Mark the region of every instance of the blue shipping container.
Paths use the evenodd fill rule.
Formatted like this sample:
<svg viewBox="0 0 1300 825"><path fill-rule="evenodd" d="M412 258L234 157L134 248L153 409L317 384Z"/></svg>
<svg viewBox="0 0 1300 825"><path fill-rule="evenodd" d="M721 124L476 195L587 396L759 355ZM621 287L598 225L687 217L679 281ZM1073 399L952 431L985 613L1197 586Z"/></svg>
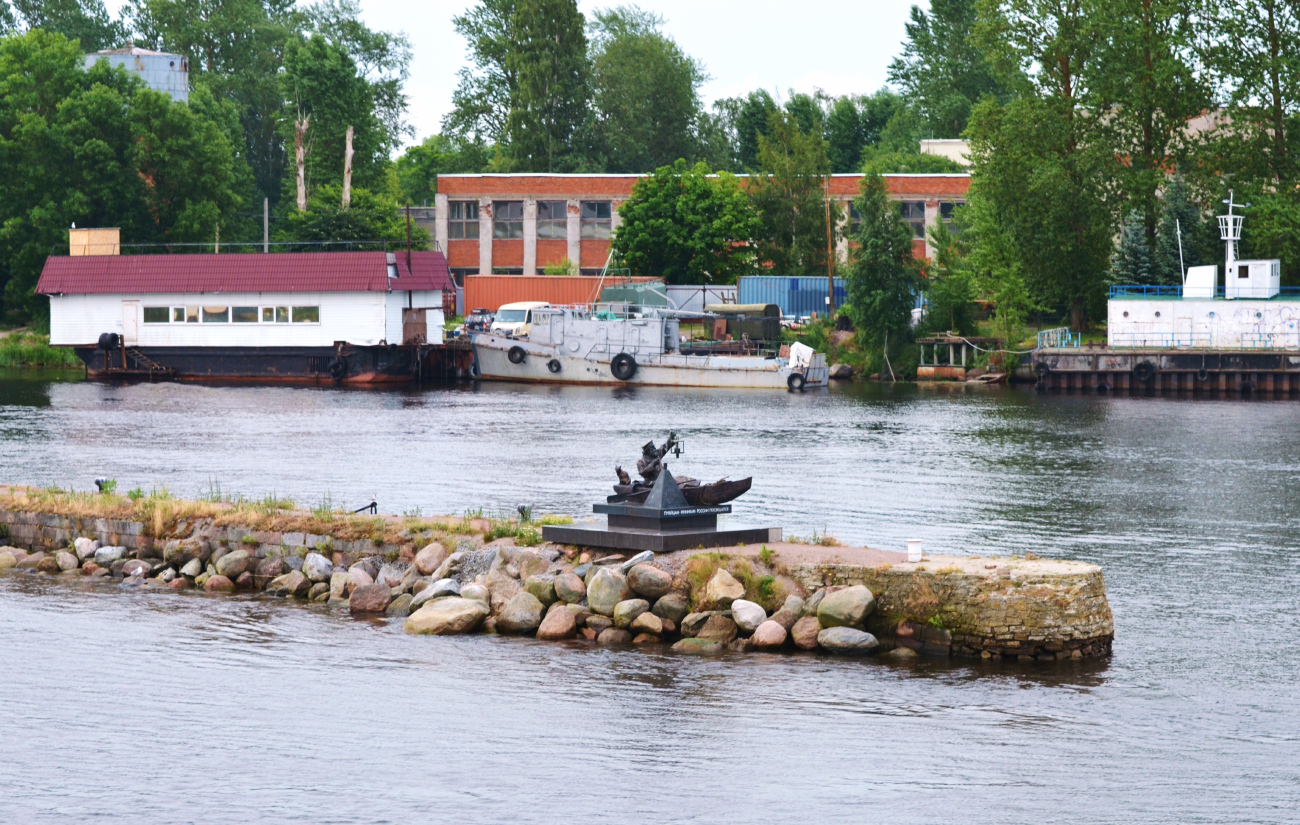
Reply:
<svg viewBox="0 0 1300 825"><path fill-rule="evenodd" d="M827 279L823 277L744 276L738 279L738 304L777 304L786 319L810 316L814 312L824 316L827 311ZM834 278L834 302L837 309L845 303L847 299L845 281L840 278Z"/></svg>

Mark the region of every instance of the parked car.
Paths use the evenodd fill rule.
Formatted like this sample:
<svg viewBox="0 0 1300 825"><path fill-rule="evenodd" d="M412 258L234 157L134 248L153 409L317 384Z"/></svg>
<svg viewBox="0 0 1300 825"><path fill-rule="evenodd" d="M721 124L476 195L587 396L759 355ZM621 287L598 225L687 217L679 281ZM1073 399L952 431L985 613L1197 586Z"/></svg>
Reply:
<svg viewBox="0 0 1300 825"><path fill-rule="evenodd" d="M542 302L519 302L502 305L498 310L489 328L490 332L517 337L525 337L530 333L531 328L533 309L549 307L550 303Z"/></svg>
<svg viewBox="0 0 1300 825"><path fill-rule="evenodd" d="M488 310L484 308L479 308L471 311L465 318L465 327L467 331L488 331L494 319L494 315Z"/></svg>

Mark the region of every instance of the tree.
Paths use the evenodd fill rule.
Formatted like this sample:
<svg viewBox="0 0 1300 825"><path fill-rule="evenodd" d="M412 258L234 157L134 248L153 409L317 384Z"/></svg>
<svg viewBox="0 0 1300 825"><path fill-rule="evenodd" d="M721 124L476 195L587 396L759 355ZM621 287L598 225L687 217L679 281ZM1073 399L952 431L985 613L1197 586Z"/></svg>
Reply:
<svg viewBox="0 0 1300 825"><path fill-rule="evenodd" d="M453 94L453 109L443 118L443 130L445 134L483 143L501 143L505 141L507 120L517 88L517 72L510 55L515 47L518 0L481 0L479 5L452 19L455 29L468 42L472 67L464 67L458 72L459 82Z"/></svg>
<svg viewBox="0 0 1300 825"><path fill-rule="evenodd" d="M886 151L881 147L869 147L864 149L859 170L867 174L945 174L962 173L967 170L964 166L943 156L927 154L922 154L915 149L907 152L899 151Z"/></svg>
<svg viewBox="0 0 1300 825"><path fill-rule="evenodd" d="M968 273L976 293L992 300L994 329L1006 349L1015 349L1028 314L1039 307L1032 298L1023 273L1022 255L1018 245L1005 228L996 203L985 196L979 181L974 181L968 193L967 205L957 212L956 221L962 232L963 243L967 252L960 265Z"/></svg>
<svg viewBox="0 0 1300 825"><path fill-rule="evenodd" d="M863 146L868 142L865 138L861 113L852 97L844 96L834 100L826 117L825 130L825 137L827 144L827 153L832 173L849 173L857 170L860 164Z"/></svg>
<svg viewBox="0 0 1300 825"><path fill-rule="evenodd" d="M936 250L921 284L926 294L927 314L918 326L917 331L937 332L954 331L964 335L976 334L976 324L974 315L975 283L970 271L964 264L967 248L961 237L950 230L946 222L940 221L930 226L929 233L931 246Z"/></svg>
<svg viewBox="0 0 1300 825"><path fill-rule="evenodd" d="M213 238L218 224L230 221L242 202L238 190L238 161L220 125L165 95L143 88L137 79L100 61L87 70L79 43L39 29L0 40L0 165L7 173L0 177L0 280L3 284L3 311L10 320L38 319L48 306L32 292L49 250L66 244L69 224L120 227L125 243L206 241Z"/></svg>
<svg viewBox="0 0 1300 825"><path fill-rule="evenodd" d="M977 16L977 0L931 0L929 15L917 5L911 7L911 20L904 26L907 35L902 55L894 59L889 68L889 76L920 113L930 134L938 138L956 138L962 135L975 104L986 95L1005 101L1008 90L996 75L986 55L973 38Z"/></svg>
<svg viewBox="0 0 1300 825"><path fill-rule="evenodd" d="M329 43L321 34L313 34L310 39L293 39L286 45L281 83L287 116L281 123L283 140L292 143L294 120L309 119L306 165L309 189L323 183L342 184L346 130L351 125L354 130L353 179L358 186L374 189L381 187L393 138L376 115L371 84L361 75L355 62L342 46Z"/></svg>
<svg viewBox="0 0 1300 825"><path fill-rule="evenodd" d="M759 161L761 172L750 178L750 197L760 220L755 242L758 260L779 275L824 275L828 272L825 185L829 169L825 142L819 134L808 134L799 130L792 116L778 110L770 116L767 134L759 136ZM832 228L837 225L838 207L831 207Z"/></svg>
<svg viewBox="0 0 1300 825"><path fill-rule="evenodd" d="M309 200L307 211L288 210L277 231L274 239L283 242L324 241L384 241L389 249L405 248L407 227L394 200L362 188L353 188L350 208L341 208L341 186L327 183L317 187ZM412 249L423 250L429 247L428 231L412 223L411 229ZM303 245L302 251L318 251L319 245ZM341 249L354 248L352 244L342 243L334 248Z"/></svg>
<svg viewBox="0 0 1300 825"><path fill-rule="evenodd" d="M889 197L883 178L878 175L867 175L862 179L860 195L854 203L861 220L859 232L851 239L857 242L851 249L846 281L850 316L864 341L871 346L884 347L887 343L902 344L910 332L911 313L918 291L918 265L912 255L912 232Z"/></svg>
<svg viewBox="0 0 1300 825"><path fill-rule="evenodd" d="M696 128L701 109L698 90L706 78L702 65L686 56L672 39L662 33L663 18L630 6L596 12L593 28L592 88L597 146L604 157L604 169L611 172L642 172L670 164L679 159L693 159L700 154Z"/></svg>
<svg viewBox="0 0 1300 825"><path fill-rule="evenodd" d="M61 34L70 39L79 40L83 51L92 52L121 45L127 41L126 29L122 22L111 18L102 0L13 0L13 7L29 29L39 28L48 32ZM7 17L11 27L16 27L16 21L7 7L0 7L0 31L4 31L4 22Z"/></svg>
<svg viewBox="0 0 1300 825"><path fill-rule="evenodd" d="M1165 184L1169 167L1186 157L1185 137L1187 121L1209 107L1211 98L1207 85L1193 71L1191 11L1187 0L1111 0L1096 9L1100 44L1095 98L1089 107L1103 126L1106 144L1127 161L1115 167L1118 189L1126 211L1138 214L1148 249L1154 250L1161 208L1160 191Z"/></svg>
<svg viewBox="0 0 1300 825"><path fill-rule="evenodd" d="M1153 285L1158 283L1157 270L1151 247L1148 242L1141 216L1136 213L1131 213L1121 226L1120 238L1112 256L1109 283L1119 285Z"/></svg>
<svg viewBox="0 0 1300 825"><path fill-rule="evenodd" d="M734 131L736 146L736 168L744 170L758 169L760 162L760 138L767 134L772 117L778 110L778 106L767 91L759 89L742 99L735 99L735 104L730 108L731 126Z"/></svg>
<svg viewBox="0 0 1300 825"><path fill-rule="evenodd" d="M703 162L690 166L680 159L671 166L661 167L634 185L632 195L619 209L622 222L612 242L612 254L627 265L633 274L661 277L674 284L734 283L737 276L753 272L753 249L748 243L757 229L755 216L735 177L725 172L713 176Z"/></svg>
<svg viewBox="0 0 1300 825"><path fill-rule="evenodd" d="M483 172L487 170L490 157L486 146L442 135L432 135L417 145L409 147L394 163L393 168L401 203L430 205L437 192L437 178L439 174L450 173Z"/></svg>
<svg viewBox="0 0 1300 825"><path fill-rule="evenodd" d="M1176 175L1168 180L1164 190L1153 255L1153 265L1156 284L1182 285L1185 268L1200 265L1205 261L1213 261L1217 257L1214 253L1216 235L1206 220L1201 206L1193 200L1191 189L1181 175ZM1295 263L1300 266L1300 258L1295 258Z"/></svg>
<svg viewBox="0 0 1300 825"><path fill-rule="evenodd" d="M587 47L583 16L577 9L576 0L519 0L515 13L515 44L507 59L516 77L516 87L505 125L512 163L521 171L546 172L573 171L581 167L580 154L574 151L573 141L585 124L589 97Z"/></svg>

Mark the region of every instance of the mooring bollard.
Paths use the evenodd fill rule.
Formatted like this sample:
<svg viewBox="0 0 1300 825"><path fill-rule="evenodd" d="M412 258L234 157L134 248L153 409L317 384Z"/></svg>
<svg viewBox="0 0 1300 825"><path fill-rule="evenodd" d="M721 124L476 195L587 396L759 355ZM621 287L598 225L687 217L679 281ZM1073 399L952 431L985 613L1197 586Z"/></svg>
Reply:
<svg viewBox="0 0 1300 825"><path fill-rule="evenodd" d="M907 558L908 562L916 563L922 561L922 539L906 539L907 549Z"/></svg>

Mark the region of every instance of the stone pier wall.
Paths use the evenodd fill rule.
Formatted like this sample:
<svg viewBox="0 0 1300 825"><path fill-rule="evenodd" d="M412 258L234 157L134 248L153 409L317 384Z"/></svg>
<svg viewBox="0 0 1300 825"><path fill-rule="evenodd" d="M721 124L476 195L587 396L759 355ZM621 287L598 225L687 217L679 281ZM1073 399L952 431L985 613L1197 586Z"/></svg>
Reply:
<svg viewBox="0 0 1300 825"><path fill-rule="evenodd" d="M1106 595L1102 569L1096 565L1074 561L932 557L921 563L866 566L843 564L795 564L787 567L791 577L807 590L836 585L866 585L876 597L876 608L867 625L884 643L890 642L925 653L1047 659L1085 658L1109 653L1114 631L1113 619Z"/></svg>

